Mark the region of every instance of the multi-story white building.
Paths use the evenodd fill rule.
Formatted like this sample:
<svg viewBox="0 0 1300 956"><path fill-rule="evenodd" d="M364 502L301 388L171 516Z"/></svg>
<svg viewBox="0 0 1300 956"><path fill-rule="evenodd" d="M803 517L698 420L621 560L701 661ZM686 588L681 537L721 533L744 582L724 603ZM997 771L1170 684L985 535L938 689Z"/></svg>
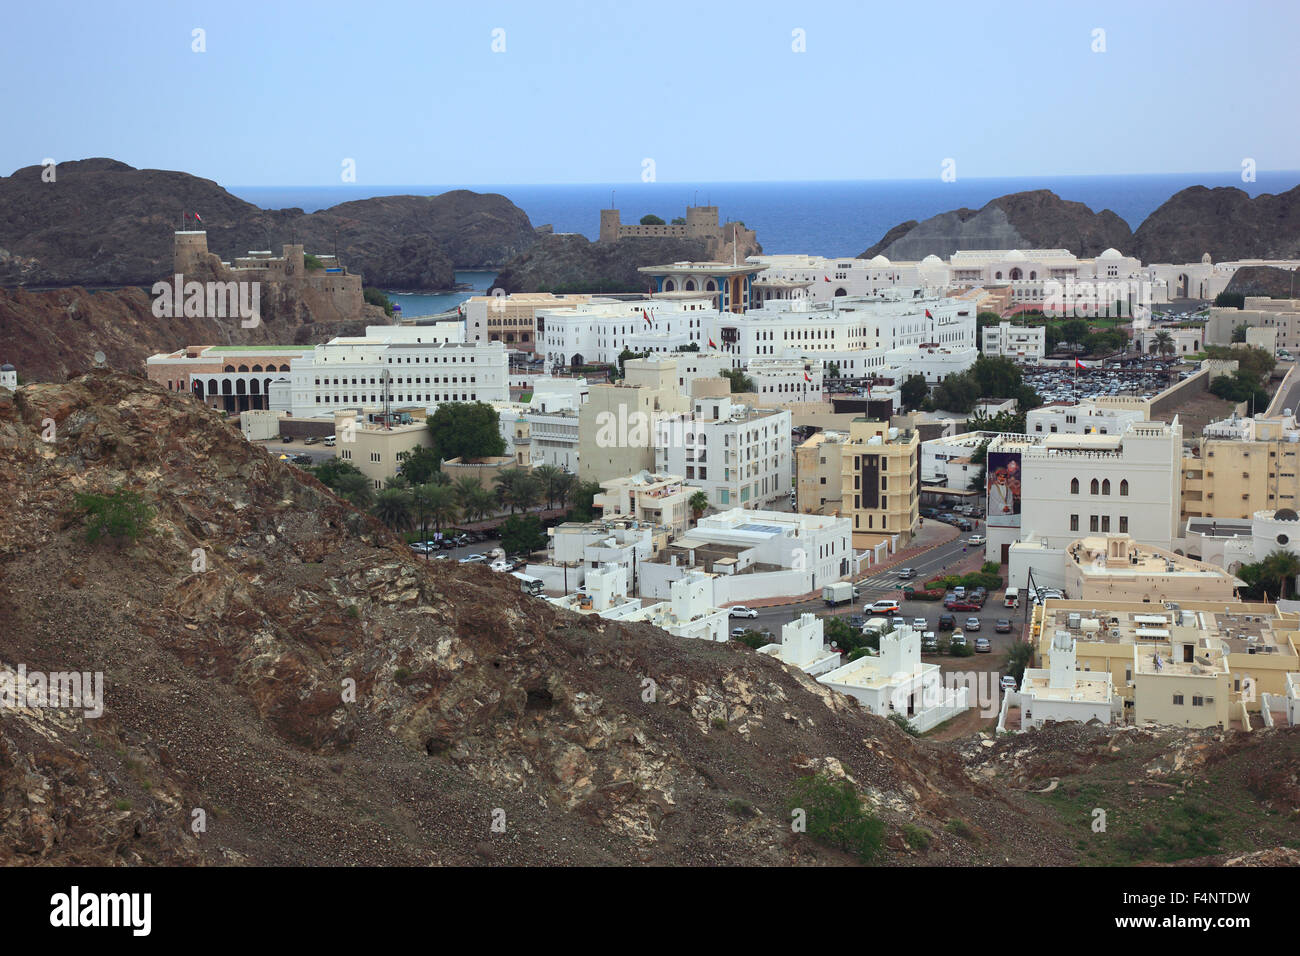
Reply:
<svg viewBox="0 0 1300 956"><path fill-rule="evenodd" d="M714 294L705 292L674 292L629 301L596 299L561 309L537 309L537 339L548 370L559 367L576 367L588 364L614 364L625 349L637 353L648 352L657 357L662 357L692 343L703 350L709 344L704 324L718 313Z"/></svg>
<svg viewBox="0 0 1300 956"><path fill-rule="evenodd" d="M1000 437L988 446L987 462L990 493L987 523L989 559L1008 563L1011 583L1022 586L1029 568L1034 568L1040 584L1063 585L1063 581L1042 581L1038 571L1065 567L1061 555L1073 540L1087 534L1127 534L1139 543L1172 550L1181 533L1179 527L1182 441L1182 428L1175 416L1174 422L1130 422L1120 434L1101 434Z"/></svg>
<svg viewBox="0 0 1300 956"><path fill-rule="evenodd" d="M982 352L987 357L1006 357L1023 363L1037 363L1045 356L1045 326L1030 327L1014 326L1008 321L1003 321L998 324L985 327L982 332Z"/></svg>
<svg viewBox="0 0 1300 956"><path fill-rule="evenodd" d="M791 413L785 409L755 408L733 402L729 396L693 398L691 414L665 417L654 423L654 463L657 472L684 476L686 483L704 491L715 508L755 508L789 494L792 487Z"/></svg>
<svg viewBox="0 0 1300 956"><path fill-rule="evenodd" d="M973 347L950 348L942 347L906 346L889 350L885 357L886 364L900 380L915 375L923 376L928 385L934 385L953 375L966 371L974 365L979 355L978 350Z"/></svg>
<svg viewBox="0 0 1300 956"><path fill-rule="evenodd" d="M762 646L757 651L777 658L789 666L799 668L811 676L816 676L838 667L842 656L839 651L824 644L824 624L822 619L811 613L802 613L799 618L782 626L782 642Z"/></svg>
<svg viewBox="0 0 1300 956"><path fill-rule="evenodd" d="M291 362L291 408L275 410L291 411L295 418L332 415L336 409L388 403L411 407L421 406L431 412L443 402L508 401L506 350L500 342L465 343L443 339L430 341L425 327L380 327L369 327L365 337L339 337L315 347L311 354Z"/></svg>

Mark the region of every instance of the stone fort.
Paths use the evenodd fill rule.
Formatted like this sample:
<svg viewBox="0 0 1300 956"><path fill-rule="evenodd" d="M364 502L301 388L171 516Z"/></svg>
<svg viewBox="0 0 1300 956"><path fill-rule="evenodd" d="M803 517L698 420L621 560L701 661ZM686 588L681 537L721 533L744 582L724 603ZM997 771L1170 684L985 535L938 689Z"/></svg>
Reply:
<svg viewBox="0 0 1300 956"><path fill-rule="evenodd" d="M698 239L707 242L709 257L721 259L730 257L733 232L741 250L757 248L756 233L739 223L729 222L720 226L718 206L687 206L684 223L669 223L662 225L622 224L619 209L601 209L599 243L611 243L626 238Z"/></svg>
<svg viewBox="0 0 1300 956"><path fill-rule="evenodd" d="M271 287L263 291L263 301L267 302L276 292L292 289L306 306L315 321L348 321L360 319L365 315L361 276L349 274L332 255L315 256L323 268L307 269L304 245L297 243L283 244L281 257L274 257L271 251L252 251L229 264L208 250L206 231L177 231L174 236L173 269L188 280L209 281L255 281Z"/></svg>

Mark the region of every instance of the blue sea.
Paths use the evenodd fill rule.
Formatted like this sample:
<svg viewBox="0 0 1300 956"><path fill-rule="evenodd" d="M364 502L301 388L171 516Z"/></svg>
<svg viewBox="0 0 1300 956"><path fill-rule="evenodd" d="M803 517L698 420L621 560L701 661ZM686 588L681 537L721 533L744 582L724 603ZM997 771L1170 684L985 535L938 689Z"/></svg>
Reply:
<svg viewBox="0 0 1300 956"><path fill-rule="evenodd" d="M264 208L301 208L309 212L347 201L386 195L431 195L459 188L504 195L525 211L534 225L550 224L556 232L580 233L595 240L599 227L599 209L612 205L621 210L623 222L634 222L651 212L666 220L683 215L687 205L718 205L720 221L739 220L755 231L766 254L803 253L834 257L855 256L874 244L894 225L962 207L977 209L1000 195L1045 188L1068 200L1083 202L1095 211L1111 209L1135 230L1148 215L1179 190L1193 185L1237 187L1252 195L1283 192L1300 184L1300 171L1259 171L1256 183L1242 183L1239 171L1229 170L1222 173L962 179L949 183L938 180L742 182L726 183L639 183L556 185L440 185L229 187L230 193ZM442 296L394 296L407 316L432 314L457 305L469 292ZM478 289L488 288L492 273L457 273Z"/></svg>
<svg viewBox="0 0 1300 956"><path fill-rule="evenodd" d="M803 253L834 257L855 256L879 240L889 228L911 219L919 220L960 206L977 209L992 199L1013 192L1047 188L1066 200L1083 202L1095 211L1110 208L1135 230L1148 215L1177 191L1192 185L1237 187L1252 195L1283 192L1300 184L1300 171L1260 171L1255 183L1242 183L1239 172L1230 170L1220 173L1119 176L962 179L947 184L938 180L703 183L639 183L562 185L443 185L228 187L232 194L264 208L301 208L309 212L350 200L397 194L431 195L458 188L500 193L522 208L535 226L551 224L556 232L580 233L595 240L599 226L599 210L612 204L621 210L623 222L634 222L649 212L667 220L684 214L686 205L718 205L721 221L738 220L755 230L766 254Z"/></svg>

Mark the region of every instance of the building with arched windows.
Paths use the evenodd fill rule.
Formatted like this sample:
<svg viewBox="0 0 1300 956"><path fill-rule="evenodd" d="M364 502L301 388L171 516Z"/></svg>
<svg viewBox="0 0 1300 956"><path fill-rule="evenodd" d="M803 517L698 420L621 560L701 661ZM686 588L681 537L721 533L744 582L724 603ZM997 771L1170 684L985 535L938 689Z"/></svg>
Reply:
<svg viewBox="0 0 1300 956"><path fill-rule="evenodd" d="M147 378L171 391L188 393L207 406L228 412L271 408L270 395L273 383L287 375L293 363L311 354L313 346L191 346L168 353L158 353L146 359Z"/></svg>

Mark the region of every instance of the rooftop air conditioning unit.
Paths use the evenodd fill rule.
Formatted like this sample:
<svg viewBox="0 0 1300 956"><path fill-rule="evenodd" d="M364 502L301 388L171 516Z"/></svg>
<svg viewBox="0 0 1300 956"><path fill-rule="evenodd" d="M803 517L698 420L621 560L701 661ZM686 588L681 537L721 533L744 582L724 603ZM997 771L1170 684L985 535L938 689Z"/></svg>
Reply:
<svg viewBox="0 0 1300 956"><path fill-rule="evenodd" d="M1110 632L1110 637L1118 639L1121 635L1120 629L1112 629Z"/></svg>

